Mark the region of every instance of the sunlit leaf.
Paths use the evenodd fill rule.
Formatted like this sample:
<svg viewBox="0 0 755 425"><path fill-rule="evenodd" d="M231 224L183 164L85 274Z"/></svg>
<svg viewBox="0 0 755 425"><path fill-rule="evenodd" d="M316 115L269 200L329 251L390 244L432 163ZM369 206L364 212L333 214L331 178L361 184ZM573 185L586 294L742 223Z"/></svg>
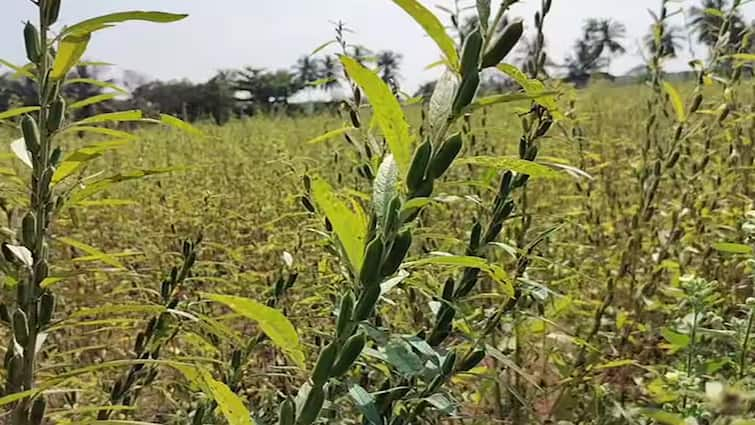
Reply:
<svg viewBox="0 0 755 425"><path fill-rule="evenodd" d="M495 281L502 284L507 296L514 296L514 290L511 277L499 266L489 263L486 259L472 256L453 256L439 255L409 262L405 264L408 267L416 267L426 265L439 265L472 268L478 269L488 274Z"/></svg>
<svg viewBox="0 0 755 425"><path fill-rule="evenodd" d="M111 122L121 122L138 121L143 118L143 113L139 110L130 110L126 111L114 112L108 113L104 113L85 118L73 124L75 126L98 123Z"/></svg>
<svg viewBox="0 0 755 425"><path fill-rule="evenodd" d="M222 382L215 380L209 371L200 367L178 366L173 366L178 370L191 382L200 388L206 395L211 397L217 403L218 408L229 425L255 425L250 412L246 407L245 402L226 385Z"/></svg>
<svg viewBox="0 0 755 425"><path fill-rule="evenodd" d="M331 223L335 234L343 248L354 270L360 270L362 265L367 234L367 224L362 215L356 212L342 200L338 197L333 188L325 181L319 178L312 181L312 194L317 207L328 219Z"/></svg>
<svg viewBox="0 0 755 425"><path fill-rule="evenodd" d="M735 254L752 254L753 250L750 246L742 244L734 243L723 243L713 243L713 248L720 252Z"/></svg>
<svg viewBox="0 0 755 425"><path fill-rule="evenodd" d="M203 296L208 299L225 305L237 313L258 323L262 331L270 338L273 343L284 351L294 362L298 366L303 368L305 359L302 347L296 329L282 312L251 299L242 297L204 293Z"/></svg>
<svg viewBox="0 0 755 425"><path fill-rule="evenodd" d="M62 85L84 84L93 85L102 88L111 89L123 94L128 94L128 90L115 84L111 82L98 80L90 78L72 78L64 81Z"/></svg>
<svg viewBox="0 0 755 425"><path fill-rule="evenodd" d="M668 82L663 82L664 89L668 95L676 114L678 122L682 123L686 122L687 118L686 110L684 104L680 95L676 88L672 84Z"/></svg>
<svg viewBox="0 0 755 425"><path fill-rule="evenodd" d="M14 140L10 145L10 149L21 162L30 168L33 168L33 163L31 155L27 149L25 141L23 138Z"/></svg>
<svg viewBox="0 0 755 425"><path fill-rule="evenodd" d="M0 113L0 120L2 120L14 117L36 111L40 109L38 106L29 106L25 107L21 107L7 110Z"/></svg>
<svg viewBox="0 0 755 425"><path fill-rule="evenodd" d="M395 0L393 1L412 17L436 43L445 56L452 69L459 70L459 58L455 43L446 31L444 26L437 17L417 0Z"/></svg>
<svg viewBox="0 0 755 425"><path fill-rule="evenodd" d="M532 178L558 178L562 176L559 173L548 167L535 162L513 157L500 157L479 156L475 157L462 158L457 161L460 164L469 164L493 168L501 170L510 170L522 174L528 175Z"/></svg>
<svg viewBox="0 0 755 425"><path fill-rule="evenodd" d="M99 103L114 99L119 95L117 94L111 93L102 94L93 96L73 103L67 107L72 110Z"/></svg>
<svg viewBox="0 0 755 425"><path fill-rule="evenodd" d="M117 268L125 268L116 258L96 248L71 238L59 236L55 240L80 250L92 256L96 256L103 262Z"/></svg>
<svg viewBox="0 0 755 425"><path fill-rule="evenodd" d="M152 11L128 11L109 14L85 20L64 29L61 35L87 35L95 31L110 27L115 24L127 21L142 21L158 23L165 23L174 22L183 19L189 15L183 14L176 14Z"/></svg>
<svg viewBox="0 0 755 425"><path fill-rule="evenodd" d="M408 170L413 148L413 142L408 123L399 103L388 85L374 72L366 68L354 59L344 56L340 59L349 76L357 83L367 96L369 101L373 108L376 120L402 173Z"/></svg>
<svg viewBox="0 0 755 425"><path fill-rule="evenodd" d="M57 54L54 61L52 70L49 77L55 81L64 79L69 72L79 61L85 52L87 48L90 38L90 34L73 34L65 37L61 40L58 49Z"/></svg>
<svg viewBox="0 0 755 425"><path fill-rule="evenodd" d="M329 131L325 133L307 141L306 143L311 144L315 144L324 142L340 136L350 131L355 130L355 128L351 126L345 127Z"/></svg>
<svg viewBox="0 0 755 425"><path fill-rule="evenodd" d="M205 137L205 134L203 132L194 126L176 117L170 115L164 114L160 114L160 122L164 124L172 127L184 132L192 135Z"/></svg>

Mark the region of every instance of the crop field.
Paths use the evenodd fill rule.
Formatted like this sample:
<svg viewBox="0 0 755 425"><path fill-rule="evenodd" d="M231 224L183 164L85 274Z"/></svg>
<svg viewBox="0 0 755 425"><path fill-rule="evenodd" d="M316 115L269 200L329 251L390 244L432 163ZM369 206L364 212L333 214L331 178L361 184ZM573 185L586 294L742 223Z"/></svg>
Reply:
<svg viewBox="0 0 755 425"><path fill-rule="evenodd" d="M503 60L521 37L521 23L498 27L512 2L476 2L477 27L460 40L452 39L435 15L413 0L393 1L436 42L446 70L427 97L406 97L356 56L338 55L349 96L337 105L308 111L268 110L219 122L215 114L197 120L135 109L78 114L82 109L117 97L72 101L64 90L88 43L100 29L132 19L167 24L183 17L161 12L130 12L98 18L52 33L60 1L39 0L40 15L23 30L30 65L3 64L36 84L37 102L0 110L0 237L0 355L0 425L279 424L283 425L338 424L747 424L755 423L755 354L751 340L755 318L755 109L750 28L734 43L728 33L740 2L707 13L721 20L709 58L692 64L692 79L670 81L663 69L664 20L675 3L659 0L653 55L648 59L646 79L626 85L594 80L585 86L546 74L542 37L525 66L516 67ZM512 83L503 91L482 93L483 69L505 75ZM533 24L541 37L552 2L544 0ZM346 46L341 31L331 47Z"/></svg>

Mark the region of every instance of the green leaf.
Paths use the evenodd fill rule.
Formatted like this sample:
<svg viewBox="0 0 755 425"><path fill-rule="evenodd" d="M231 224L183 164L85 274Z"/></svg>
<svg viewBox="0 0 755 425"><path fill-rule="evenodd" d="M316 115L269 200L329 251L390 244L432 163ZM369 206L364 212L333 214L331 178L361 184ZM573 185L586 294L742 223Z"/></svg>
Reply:
<svg viewBox="0 0 755 425"><path fill-rule="evenodd" d="M366 68L354 59L344 56L340 59L348 74L361 88L367 96L374 110L375 118L401 171L404 173L408 170L412 154L412 138L406 118L400 104L387 84L374 72Z"/></svg>
<svg viewBox="0 0 755 425"><path fill-rule="evenodd" d="M559 107L555 96L547 94L545 85L540 81L536 79L531 79L523 72L513 65L502 63L497 66L497 69L504 73L518 83L527 94L536 98L538 103L547 108L556 120L562 120L565 118Z"/></svg>
<svg viewBox="0 0 755 425"><path fill-rule="evenodd" d="M720 252L735 254L752 254L754 250L750 246L742 244L734 243L723 243L713 243L713 248Z"/></svg>
<svg viewBox="0 0 755 425"><path fill-rule="evenodd" d="M302 347L297 332L295 328L284 314L277 310L251 299L240 297L215 294L203 293L202 295L206 298L225 305L237 313L258 323L262 331L270 338L273 343L284 351L294 362L298 366L303 368L305 359Z"/></svg>
<svg viewBox="0 0 755 425"><path fill-rule="evenodd" d="M687 423L684 418L676 414L671 413L667 412L657 409L640 409L640 413L644 416L648 417L662 424L667 425L686 425Z"/></svg>
<svg viewBox="0 0 755 425"><path fill-rule="evenodd" d="M621 360L617 360L605 363L600 364L594 367L597 370L610 369L633 365L635 365L638 363L634 360L630 359L625 359Z"/></svg>
<svg viewBox="0 0 755 425"><path fill-rule="evenodd" d="M367 234L367 221L363 214L353 210L337 196L333 188L325 181L318 178L312 182L312 192L315 203L321 212L328 218L339 241L354 270L361 270L366 242Z"/></svg>
<svg viewBox="0 0 755 425"><path fill-rule="evenodd" d="M357 384L353 384L349 389L349 394L356 404L358 409L360 410L369 424L374 425L383 425L383 420L377 407L374 397L361 386Z"/></svg>
<svg viewBox="0 0 755 425"><path fill-rule="evenodd" d="M0 112L0 120L3 120L32 112L37 111L40 109L38 106L28 106L26 107L21 107L7 110L3 112Z"/></svg>
<svg viewBox="0 0 755 425"><path fill-rule="evenodd" d="M81 132L98 134L110 136L120 139L125 140L136 140L137 136L127 132L103 127L85 126L72 126L65 129L61 131L61 134L70 133L76 133Z"/></svg>
<svg viewBox="0 0 755 425"><path fill-rule="evenodd" d="M755 62L755 54L751 53L738 53L730 55L730 57L738 61L747 62Z"/></svg>
<svg viewBox="0 0 755 425"><path fill-rule="evenodd" d="M180 119L170 115L164 114L160 114L160 122L189 134L202 137L205 137L205 133L194 126Z"/></svg>
<svg viewBox="0 0 755 425"><path fill-rule="evenodd" d="M19 66L5 60L0 59L0 64L13 70L14 70L17 75L26 77L32 79L34 78L34 74L24 66L24 67Z"/></svg>
<svg viewBox="0 0 755 425"><path fill-rule="evenodd" d="M56 81L63 80L69 72L79 61L85 52L91 37L89 34L75 34L64 37L60 42L51 73L50 78Z"/></svg>
<svg viewBox="0 0 755 425"><path fill-rule="evenodd" d="M373 208L380 222L383 222L392 199L397 195L398 191L399 172L392 155L388 154L383 160L380 165L373 184Z"/></svg>
<svg viewBox="0 0 755 425"><path fill-rule="evenodd" d="M454 406L452 402L444 395L440 393L437 393L423 399L426 401L438 410L448 415L452 414L454 410Z"/></svg>
<svg viewBox="0 0 755 425"><path fill-rule="evenodd" d="M143 113L139 110L127 110L129 111L124 111L100 114L85 118L73 124L75 126L98 123L111 122L119 122L138 121L143 119Z"/></svg>
<svg viewBox="0 0 755 425"><path fill-rule="evenodd" d="M457 163L464 164L469 164L493 168L501 170L510 170L522 174L528 175L532 178L560 178L561 174L546 166L534 162L512 157L502 157L479 156L459 159Z"/></svg>
<svg viewBox="0 0 755 425"><path fill-rule="evenodd" d="M72 110L99 103L114 99L119 95L117 94L111 93L102 94L93 96L73 103L67 107Z"/></svg>
<svg viewBox="0 0 755 425"><path fill-rule="evenodd" d="M669 97L676 114L678 122L682 123L686 122L687 118L686 110L680 94L672 84L668 82L663 82L664 91L665 90Z"/></svg>
<svg viewBox="0 0 755 425"><path fill-rule="evenodd" d="M114 267L122 269L125 268L116 258L110 255L82 242L66 237L57 237L55 240L80 250L91 256L95 256L103 262Z"/></svg>
<svg viewBox="0 0 755 425"><path fill-rule="evenodd" d="M116 184L121 182L140 179L148 176L167 173L185 169L180 167L165 167L167 168L146 169L138 170L123 174L120 173L94 182L83 187L74 192L70 197L67 204L76 204Z"/></svg>
<svg viewBox="0 0 755 425"><path fill-rule="evenodd" d="M531 94L527 93L513 93L494 95L489 96L477 99L473 103L466 107L466 111L470 112L484 107L502 103L507 103L526 100L537 100L555 95L558 92L552 91L542 91L544 92Z"/></svg>
<svg viewBox="0 0 755 425"><path fill-rule="evenodd" d="M350 131L355 130L355 127L349 126L329 131L321 135L307 141L306 144L316 144L324 142L332 139L342 135Z"/></svg>
<svg viewBox="0 0 755 425"><path fill-rule="evenodd" d="M75 84L84 84L93 85L102 88L111 89L123 94L129 94L128 90L113 83L112 82L102 81L90 78L71 78L63 82L64 86Z"/></svg>
<svg viewBox="0 0 755 425"><path fill-rule="evenodd" d="M416 0L393 0L399 6L413 18L435 42L443 53L451 68L454 70L459 70L459 58L454 41L447 33L444 26L434 14Z"/></svg>
<svg viewBox="0 0 755 425"><path fill-rule="evenodd" d="M661 330L661 334L664 338L670 345L674 352L680 349L686 348L690 343L691 339L689 335L683 334L675 331L669 328L664 328Z"/></svg>
<svg viewBox="0 0 755 425"><path fill-rule="evenodd" d="M52 182L57 183L71 175L82 166L93 159L101 156L105 152L119 148L128 144L130 140L115 140L117 141L103 142L87 146L77 150L67 156L57 167L53 176Z"/></svg>
<svg viewBox="0 0 755 425"><path fill-rule="evenodd" d="M183 14L176 14L152 11L128 11L109 14L85 20L64 29L61 35L87 35L93 32L113 26L115 24L127 21L142 21L158 23L168 23L177 21L183 19L189 15Z"/></svg>
<svg viewBox="0 0 755 425"><path fill-rule="evenodd" d="M507 296L514 297L514 289L512 285L512 279L503 269L496 265L488 263L484 258L469 256L443 256L436 256L422 259L409 262L405 264L408 267L416 267L424 265L440 265L460 267L475 268L487 273L491 278L500 284L502 284Z"/></svg>
<svg viewBox="0 0 755 425"><path fill-rule="evenodd" d="M704 13L712 16L720 18L725 19L725 15L721 10L714 8L705 8Z"/></svg>
<svg viewBox="0 0 755 425"><path fill-rule="evenodd" d="M385 347L385 353L386 361L394 367L401 374L405 376L417 376L422 372L424 368L422 359L412 351L411 346L405 341L398 339L392 339Z"/></svg>
<svg viewBox="0 0 755 425"><path fill-rule="evenodd" d="M229 425L255 425L250 412L246 407L244 401L232 391L223 383L214 379L209 371L201 367L179 366L173 366L178 370L191 382L196 385L207 395L211 397L216 402L219 409Z"/></svg>

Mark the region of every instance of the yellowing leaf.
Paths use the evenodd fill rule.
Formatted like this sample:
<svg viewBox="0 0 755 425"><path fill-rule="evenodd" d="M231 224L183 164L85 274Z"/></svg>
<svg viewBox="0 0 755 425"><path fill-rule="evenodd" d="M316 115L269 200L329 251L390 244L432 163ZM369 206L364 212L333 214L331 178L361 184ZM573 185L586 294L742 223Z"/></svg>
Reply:
<svg viewBox="0 0 755 425"><path fill-rule="evenodd" d="M126 268L112 256L96 248L79 241L66 237L58 237L54 240L56 240L70 246L80 250L91 256L94 256L98 259L105 263L117 268Z"/></svg>
<svg viewBox="0 0 755 425"><path fill-rule="evenodd" d="M537 102L548 109L556 120L563 120L564 116L559 109L558 104L554 95L547 94L545 85L539 80L530 78L515 66L503 63L497 66L497 69L504 73L518 83L524 90L526 94L537 98Z"/></svg>
<svg viewBox="0 0 755 425"><path fill-rule="evenodd" d="M404 173L408 170L412 154L412 138L410 134L409 126L400 104L386 83L374 72L366 68L354 59L344 56L340 59L348 74L361 88L367 96L374 110L375 118L386 139L391 152L394 156L400 170Z"/></svg>
<svg viewBox="0 0 755 425"><path fill-rule="evenodd" d="M504 170L507 169L522 174L528 175L532 178L558 178L562 175L550 168L532 161L529 161L513 157L500 157L478 156L476 157L463 158L457 161L461 164L469 164L476 165Z"/></svg>
<svg viewBox="0 0 755 425"><path fill-rule="evenodd" d="M79 61L85 52L91 37L89 34L78 35L77 33L63 38L60 42L51 73L50 78L57 81L65 78L68 73Z"/></svg>
<svg viewBox="0 0 755 425"><path fill-rule="evenodd" d="M189 15L183 14L176 14L152 11L128 11L124 12L119 12L88 19L68 27L64 29L63 34L81 35L90 33L113 26L115 24L127 21L142 21L158 23L167 23L177 21L183 19Z"/></svg>
<svg viewBox="0 0 755 425"><path fill-rule="evenodd" d="M329 131L321 135L307 141L306 144L315 144L327 141L334 138L342 135L356 128L349 126Z"/></svg>
<svg viewBox="0 0 755 425"><path fill-rule="evenodd" d="M686 122L686 118L687 119L685 106L679 93L676 89L672 84L668 82L664 82L663 85L664 89L669 96L671 102L676 114L678 122L682 123Z"/></svg>
<svg viewBox="0 0 755 425"><path fill-rule="evenodd" d="M76 150L65 158L57 167L53 176L52 182L56 184L72 174L87 162L101 156L104 152L122 147L130 142L127 140L118 140L114 141L98 143Z"/></svg>
<svg viewBox="0 0 755 425"><path fill-rule="evenodd" d="M512 279L502 268L496 265L488 263L484 258L469 256L448 256L444 255L426 258L406 263L406 266L413 267L432 264L435 265L442 265L471 268L476 268L486 273L494 280L500 284L502 284L507 296L514 297L514 289L511 283Z"/></svg>
<svg viewBox="0 0 755 425"><path fill-rule="evenodd" d="M443 53L452 69L459 70L459 59L455 44L453 40L447 33L444 26L433 13L416 0L393 0L399 6L413 18L435 42Z"/></svg>
<svg viewBox="0 0 755 425"><path fill-rule="evenodd" d="M722 243L713 243L713 248L720 252L730 253L735 254L752 254L753 250L750 246L742 244L734 243Z"/></svg>
<svg viewBox="0 0 755 425"><path fill-rule="evenodd" d="M14 117L39 110L40 108L37 106L30 106L26 107L21 107L8 110L0 113L0 120L2 120Z"/></svg>
<svg viewBox="0 0 755 425"><path fill-rule="evenodd" d="M93 96L73 103L68 106L69 109L78 109L87 106L107 101L116 98L118 94L111 93L102 94Z"/></svg>
<svg viewBox="0 0 755 425"><path fill-rule="evenodd" d="M244 402L241 398L231 391L229 387L223 383L214 379L209 371L203 368L187 366L176 364L172 366L178 370L191 382L200 388L205 394L213 399L229 425L254 425L251 415Z"/></svg>
<svg viewBox="0 0 755 425"><path fill-rule="evenodd" d="M258 323L262 331L270 338L273 343L284 351L294 362L299 367L304 367L304 355L297 332L295 328L282 312L251 299L242 297L203 293L203 297L225 305L237 313Z"/></svg>
<svg viewBox="0 0 755 425"><path fill-rule="evenodd" d="M74 123L74 125L80 125L97 123L110 122L140 121L143 117L142 111L136 110L127 110L129 111L124 111L100 114L86 118Z"/></svg>
<svg viewBox="0 0 755 425"><path fill-rule="evenodd" d="M359 271L362 265L367 234L367 223L364 214L360 214L359 210L353 210L337 196L333 188L325 181L318 178L312 182L312 194L317 207L328 219L332 225L334 232L354 270ZM358 204L354 203L355 208L359 208Z"/></svg>
<svg viewBox="0 0 755 425"><path fill-rule="evenodd" d="M164 114L160 114L160 122L164 124L185 132L196 136L200 136L204 137L205 135L202 131L190 124L180 119L170 115Z"/></svg>

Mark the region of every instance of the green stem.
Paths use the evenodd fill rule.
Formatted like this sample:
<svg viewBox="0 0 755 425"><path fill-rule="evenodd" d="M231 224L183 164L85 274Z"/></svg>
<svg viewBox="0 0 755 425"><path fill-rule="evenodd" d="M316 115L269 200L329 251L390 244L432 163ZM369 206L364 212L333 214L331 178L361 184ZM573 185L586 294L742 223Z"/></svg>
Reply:
<svg viewBox="0 0 755 425"><path fill-rule="evenodd" d="M740 380L744 378L746 365L749 342L755 316L755 308L750 310L748 317L748 321L742 345L740 349L739 368L739 375L738 377Z"/></svg>

